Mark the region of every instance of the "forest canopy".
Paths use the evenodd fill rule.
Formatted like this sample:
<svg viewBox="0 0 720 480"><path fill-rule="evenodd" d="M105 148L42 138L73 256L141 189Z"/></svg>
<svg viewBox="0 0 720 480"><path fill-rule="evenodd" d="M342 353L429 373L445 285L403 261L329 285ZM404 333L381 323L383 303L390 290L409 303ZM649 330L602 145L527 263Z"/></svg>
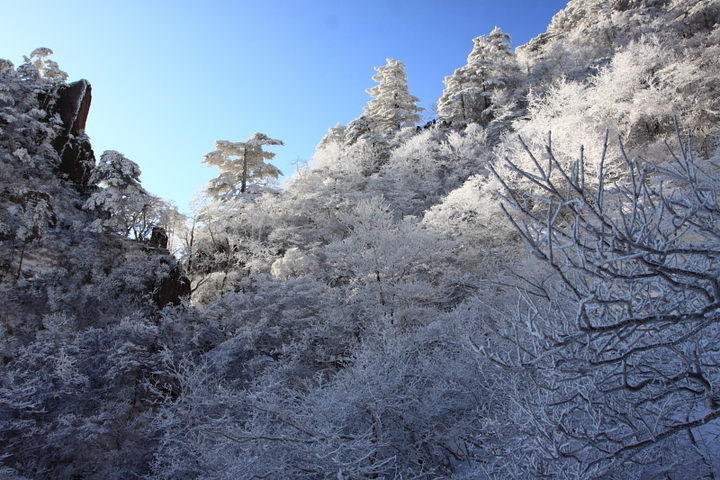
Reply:
<svg viewBox="0 0 720 480"><path fill-rule="evenodd" d="M330 128L310 164L281 187L272 181L281 175L265 147L284 143L258 132L244 142L218 141L201 162L219 169L188 217L142 188L140 166L117 151L105 151L96 161L83 127L71 130L63 104L80 116L89 93L87 81L69 83L47 49L36 49L19 67L0 59L0 352L0 477L12 479L211 479L230 478L305 479L569 479L714 478L720 474L720 148L720 59L720 1L626 1L574 0L555 16L546 33L513 50L511 36L499 28L475 38L466 63L447 77L434 119L422 125L403 62L391 59L376 69L370 101L356 120Z"/></svg>

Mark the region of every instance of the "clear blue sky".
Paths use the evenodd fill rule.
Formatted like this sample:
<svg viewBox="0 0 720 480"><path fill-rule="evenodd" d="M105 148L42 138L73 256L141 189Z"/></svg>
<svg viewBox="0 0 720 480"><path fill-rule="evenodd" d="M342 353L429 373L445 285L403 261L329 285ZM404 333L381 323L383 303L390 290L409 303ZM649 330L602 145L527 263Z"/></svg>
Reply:
<svg viewBox="0 0 720 480"><path fill-rule="evenodd" d="M271 148L278 153L274 163L288 176L293 174L295 158L310 160L319 141L336 122L346 123L359 116L370 98L364 90L373 86L374 69L390 58L406 62L410 89L426 108L441 96L444 77L463 65L472 47L472 38L488 33L497 25L512 36L515 47L544 32L553 15L566 6L566 0L263 0L248 1L126 0L3 0L0 9L0 56L17 64L37 46L54 49L53 59L70 75L70 81L87 78L93 86L93 99L87 130L98 158L104 150L118 150L141 166L143 185L154 194L173 201L183 211L187 211L192 195L219 172L200 163L204 154L214 150L214 140L244 141L257 131L284 141L286 146Z"/></svg>

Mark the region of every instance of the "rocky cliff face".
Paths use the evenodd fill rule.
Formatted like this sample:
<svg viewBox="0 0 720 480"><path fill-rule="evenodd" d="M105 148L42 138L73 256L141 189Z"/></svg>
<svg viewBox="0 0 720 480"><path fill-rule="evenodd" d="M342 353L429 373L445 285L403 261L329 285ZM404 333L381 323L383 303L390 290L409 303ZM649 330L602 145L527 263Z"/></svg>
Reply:
<svg viewBox="0 0 720 480"><path fill-rule="evenodd" d="M40 78L22 78L20 73L7 69L7 76L1 77L0 92L8 92L3 119L24 119L26 125L3 125L4 137L0 138L0 290L4 299L2 320L5 327L25 338L31 338L45 315L60 314L76 316L79 326L105 324L113 318L133 310L150 315L168 305L179 305L182 298L190 295L189 284L177 262L166 249L167 237L159 230L148 245L108 232L97 232L89 226L105 212L86 211L82 208L88 193L98 187L89 183L95 164L95 156L85 129L91 105L93 87L84 79L68 84L44 81ZM28 130L43 133L28 138Z"/></svg>
<svg viewBox="0 0 720 480"><path fill-rule="evenodd" d="M178 305L191 289L176 259L166 249L167 237L158 229L150 243L135 241L106 229L101 220L109 218L109 211L85 209L88 196L102 188L92 183L96 159L85 129L91 105L91 85L86 79L65 85L58 76L44 76L42 70L27 62L16 69L11 62L0 60L0 446L0 478L25 478L15 474L15 468L34 478L57 479L75 478L96 479L142 477L149 462L144 413L164 397L165 386L146 388L162 368L162 354L168 336L162 327L162 308ZM192 314L180 306L175 314ZM77 430L91 424L92 433Z"/></svg>
<svg viewBox="0 0 720 480"><path fill-rule="evenodd" d="M53 146L62 159L58 170L79 186L87 186L95 163L95 156L88 137L85 133L85 128L90 108L92 87L85 79L62 86L59 90L57 100L49 112L50 116L56 114L60 116L63 128L61 132L54 140Z"/></svg>

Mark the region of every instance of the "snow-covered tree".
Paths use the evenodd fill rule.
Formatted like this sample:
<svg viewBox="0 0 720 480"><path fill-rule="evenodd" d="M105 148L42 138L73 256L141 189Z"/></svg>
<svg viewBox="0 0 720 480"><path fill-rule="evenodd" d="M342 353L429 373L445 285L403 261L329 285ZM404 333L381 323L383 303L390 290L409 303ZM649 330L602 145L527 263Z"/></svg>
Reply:
<svg viewBox="0 0 720 480"><path fill-rule="evenodd" d="M362 139L369 143L375 144L383 141L383 136L377 132L381 129L376 118L365 115L361 115L360 117L351 121L348 125L344 132L345 136L345 140L348 145L353 145Z"/></svg>
<svg viewBox="0 0 720 480"><path fill-rule="evenodd" d="M419 99L409 93L404 63L388 58L386 66L375 68L379 72L371 78L380 84L366 90L373 98L365 108L363 114L350 122L346 127L338 123L319 143L314 161L315 165L343 171L347 173L360 173L365 176L375 173L388 158L390 149L398 143L390 139L401 129L413 126L421 120L418 113L425 110L417 105Z"/></svg>
<svg viewBox="0 0 720 480"><path fill-rule="evenodd" d="M36 49L26 61L16 69L11 61L0 59L0 279L11 272L14 277L21 277L25 255L31 243L44 237L50 229L57 224L58 192L63 186L54 171L60 164L60 158L52 143L59 130L61 121L58 116L49 116L48 110L63 83L58 65L47 58L52 52L48 49ZM32 61L40 62L37 67ZM49 70L42 70L45 64Z"/></svg>
<svg viewBox="0 0 720 480"><path fill-rule="evenodd" d="M522 328L509 327L486 354L507 368L531 367L534 389L517 418L540 448L553 452L544 472L566 470L574 465L595 479L623 470L629 479L662 474L670 478L711 478L717 470L718 432L720 428L720 363L717 353L720 330L718 268L720 204L717 163L697 158L688 142L681 142L671 161L659 163L625 157L627 174L614 180L601 155L598 174L588 175L582 153L569 169L555 157L549 143L542 162L527 150L535 168L526 171L508 159L509 173L495 172L504 184L511 220L538 258L543 259L556 274L555 289L548 275L540 281L526 279L529 295L552 300L557 304L571 302L573 307L513 318ZM542 189L542 194L530 196L506 183L513 174Z"/></svg>
<svg viewBox="0 0 720 480"><path fill-rule="evenodd" d="M468 56L466 65L456 70L453 75L445 78L444 82L446 86L442 96L438 101L438 113L440 117L450 121L479 121L483 112L490 107L492 94L494 90L505 85L518 70L514 53L511 48L511 37L500 29L496 27L489 35L483 35L473 39L474 45L472 52Z"/></svg>
<svg viewBox="0 0 720 480"><path fill-rule="evenodd" d="M108 212L109 218L105 220L97 220L94 224L94 228L101 226L107 227L125 236L132 236L137 240L143 240L148 237L152 229L151 213L154 207L161 200L147 192L141 185L140 175L141 171L138 165L119 152L110 150L103 153L90 179L91 183L98 184L102 187L92 194L83 207L88 210L96 210Z"/></svg>
<svg viewBox="0 0 720 480"><path fill-rule="evenodd" d="M335 126L328 129L328 133L323 137L315 149L320 150L327 148L332 145L337 144L341 144L345 142L346 138L346 133L347 127L338 122Z"/></svg>
<svg viewBox="0 0 720 480"><path fill-rule="evenodd" d="M450 243L422 226L412 216L400 222L394 221L392 211L376 197L360 203L349 212L340 215L340 220L346 224L346 228L350 233L345 239L330 244L323 250L330 268L330 283L347 284L348 292L346 296L348 302L357 302L366 308L385 314L396 322L419 322L422 315L417 314L428 304L433 304L442 294L444 283L451 275L452 268L446 262L450 254ZM431 264L443 264L446 270L441 281L432 274Z"/></svg>
<svg viewBox="0 0 720 480"><path fill-rule="evenodd" d="M47 100L57 95L58 84L52 80L44 78L34 63L24 63L15 69L12 62L0 59L0 160L2 164L0 171L0 180L9 180L8 184L12 184L13 177L19 175L28 175L31 171L33 177L42 176L52 178L52 170L60 164L60 158L50 143L58 132L60 121L58 117L47 118Z"/></svg>
<svg viewBox="0 0 720 480"><path fill-rule="evenodd" d="M403 127L412 126L421 121L418 113L425 110L417 105L420 100L416 97L410 94L405 71L405 62L388 59L385 67L375 67L378 73L371 78L380 84L366 90L374 99L365 107L363 117L372 119L371 132L385 134L391 133Z"/></svg>
<svg viewBox="0 0 720 480"><path fill-rule="evenodd" d="M205 155L203 162L210 167L216 166L220 168L221 174L209 183L208 190L210 194L219 198L231 198L237 195L246 193L249 185L258 185L265 178L278 178L282 173L278 168L265 162L274 158L276 153L263 151L263 145L285 145L281 140L272 139L261 133L256 133L245 142L215 141L216 150Z"/></svg>
<svg viewBox="0 0 720 480"><path fill-rule="evenodd" d="M48 58L54 52L50 49L41 47L36 49L31 52L30 56L24 56L25 63L21 65L20 70L26 73L30 73L34 70L38 76L42 78L47 79L53 82L64 82L68 77L67 73L61 70L57 62Z"/></svg>

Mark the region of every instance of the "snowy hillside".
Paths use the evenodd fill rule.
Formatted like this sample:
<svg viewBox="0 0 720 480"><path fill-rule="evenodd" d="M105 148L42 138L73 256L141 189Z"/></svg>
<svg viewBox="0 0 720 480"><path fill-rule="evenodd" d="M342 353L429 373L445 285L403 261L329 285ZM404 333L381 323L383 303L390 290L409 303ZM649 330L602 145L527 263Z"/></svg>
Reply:
<svg viewBox="0 0 720 480"><path fill-rule="evenodd" d="M70 84L43 48L18 67L0 59L0 317L3 359L0 382L0 477L12 479L195 479L244 478L301 479L715 478L720 472L720 149L720 0L574 0L553 18L547 32L515 50L501 27L475 38L466 63L447 75L434 121L421 124L419 100L410 92L404 62L392 59L377 69L369 103L357 120L330 128L311 162L281 187L267 146L283 143L260 132L241 142L219 141L203 162L221 169L188 219L140 186L140 167L117 151L104 152L96 163L82 128L90 86ZM70 110L64 107L70 89L82 90Z"/></svg>

